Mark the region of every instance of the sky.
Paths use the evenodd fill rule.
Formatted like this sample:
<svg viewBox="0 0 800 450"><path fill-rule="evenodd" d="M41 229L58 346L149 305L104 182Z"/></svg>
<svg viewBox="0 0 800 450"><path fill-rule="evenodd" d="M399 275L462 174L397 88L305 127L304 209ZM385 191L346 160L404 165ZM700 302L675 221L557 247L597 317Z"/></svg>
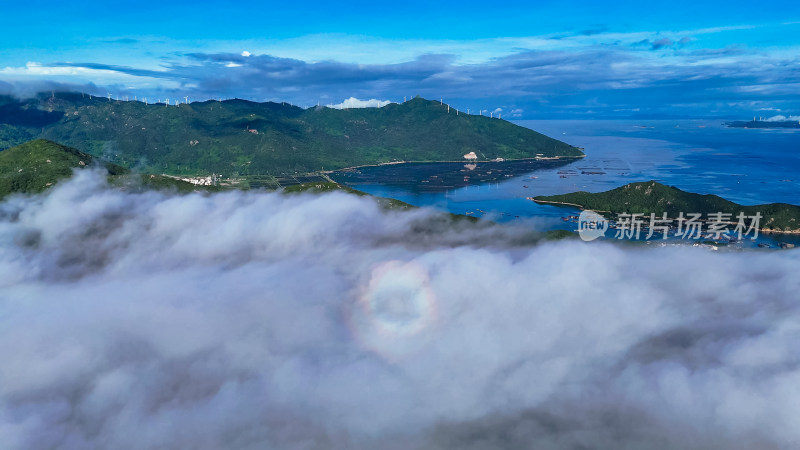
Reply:
<svg viewBox="0 0 800 450"><path fill-rule="evenodd" d="M445 100L459 109L502 109L509 118L588 118L646 116L740 117L800 114L800 37L800 3L778 1L762 7L752 3L677 1L646 4L631 1L451 2L253 2L246 4L212 1L177 2L123 1L110 6L88 1L59 2L34 0L27 2L3 2L0 35L0 91L22 96L41 90L70 89L132 97L246 98L257 101L286 101L303 106L338 104L348 99L398 102L413 95Z"/></svg>

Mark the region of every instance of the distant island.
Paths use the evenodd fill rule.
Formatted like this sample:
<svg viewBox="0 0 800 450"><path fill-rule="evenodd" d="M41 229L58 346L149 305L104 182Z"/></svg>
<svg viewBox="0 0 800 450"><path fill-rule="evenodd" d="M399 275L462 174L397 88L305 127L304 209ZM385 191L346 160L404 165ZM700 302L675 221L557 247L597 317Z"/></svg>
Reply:
<svg viewBox="0 0 800 450"><path fill-rule="evenodd" d="M230 177L288 176L365 165L403 162L490 161L525 159L572 158L585 156L580 149L502 119L467 114L440 102L416 98L401 104L390 104L381 108L335 109L324 107L302 108L285 103L234 100L173 103L117 100L78 93L47 93L24 101L0 95L0 150L41 138L60 143L114 164L148 173L181 176L208 176L215 174Z"/></svg>
<svg viewBox="0 0 800 450"><path fill-rule="evenodd" d="M754 120L749 121L734 121L725 123L726 126L734 128L800 128L800 121L789 120L781 121Z"/></svg>
<svg viewBox="0 0 800 450"><path fill-rule="evenodd" d="M574 207L591 210L613 218L621 214L643 214L649 217L652 212L659 218L665 212L671 220L677 218L679 214L699 213L705 216L716 212L729 213L735 218L740 212L752 217L757 213L761 213L760 228L765 232L800 233L800 206L778 203L750 206L743 206L714 195L705 195L687 192L671 186L667 186L654 181L633 183L608 191L597 193L591 193L583 191L568 194L532 197L528 198L538 203Z"/></svg>

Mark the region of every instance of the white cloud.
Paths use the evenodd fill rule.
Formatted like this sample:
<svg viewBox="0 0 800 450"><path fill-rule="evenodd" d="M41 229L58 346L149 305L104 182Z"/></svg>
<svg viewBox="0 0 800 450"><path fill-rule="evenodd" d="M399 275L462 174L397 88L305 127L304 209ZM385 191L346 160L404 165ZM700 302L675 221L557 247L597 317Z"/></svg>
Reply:
<svg viewBox="0 0 800 450"><path fill-rule="evenodd" d="M131 86L140 89L152 88L153 84L160 88L167 89L181 85L173 80L105 68L99 68L63 65L50 65L37 62L27 62L25 66L19 67L10 66L0 69L0 80L9 82L22 83L36 83L44 81L48 82L72 84L86 84L91 83L107 87L114 86ZM150 75L160 72L167 73L163 67L156 71L151 71Z"/></svg>
<svg viewBox="0 0 800 450"><path fill-rule="evenodd" d="M0 79L5 82L46 79L65 84L90 84L113 93L125 86L139 95L157 96L184 94L189 83L199 87L187 93L196 98L227 96L258 100L277 99L305 106L353 95L357 98L391 98L399 101L406 93L431 98L449 98L452 106L461 109L484 107L492 97L502 104L512 100L531 114L579 114L571 105L585 100L568 98L592 95L604 106L591 107L598 116L638 106L644 111L675 106L673 89L689 99L677 112L693 115L742 114L741 110L720 111L719 107L739 100L759 98L760 102L793 111L798 86L792 82L791 68L798 49L787 42L780 46L754 48L730 46L752 26L670 31L601 32L588 34L574 33L476 40L406 40L322 34L279 40L195 41L167 40L163 43L148 42L148 54L120 54L118 43L101 54L60 54L56 57L77 61L104 61L81 67L66 67L66 63L38 64L0 69ZM617 92L648 88L649 95L637 99L649 104L628 104L634 97ZM653 42L661 39L690 45L664 46L660 52L649 51ZM242 66L249 70L219 71L224 66L231 68ZM735 35L720 35L711 40L701 37L724 32ZM251 49L229 53L231 48ZM637 41L651 44L636 46Z"/></svg>
<svg viewBox="0 0 800 450"><path fill-rule="evenodd" d="M364 100L360 100L354 97L351 97L338 104L331 104L327 106L337 109L362 108L379 108L387 105L393 102L389 100L380 100L376 99Z"/></svg>
<svg viewBox="0 0 800 450"><path fill-rule="evenodd" d="M788 116L788 117L784 115L776 115L766 119L766 121L770 122L791 121L796 121L800 120L800 116Z"/></svg>
<svg viewBox="0 0 800 450"><path fill-rule="evenodd" d="M367 64L390 64L411 61L424 54L447 54L456 55L458 65L484 64L498 58L515 54L523 50L554 51L583 50L598 46L612 46L630 45L646 39L653 40L666 37L676 41L694 36L757 29L761 27L752 25L733 26L678 30L646 30L626 32L602 32L589 35L556 33L527 36L453 40L439 39L395 39L335 34L313 34L290 39L254 41L250 44L259 48L259 53L283 57L302 59L311 62L334 60L343 62ZM219 43L229 48L230 43Z"/></svg>
<svg viewBox="0 0 800 450"><path fill-rule="evenodd" d="M700 449L792 448L800 439L799 392L800 307L795 300L800 286L800 253L792 251L714 253L694 248L629 248L600 243L563 242L511 247L529 230L451 224L427 211L385 212L369 199L341 194L288 196L251 192L180 196L105 190L103 177L86 172L41 197L11 198L0 204L0 353L0 441L10 448L470 448L579 448L587 442L599 449L650 447Z"/></svg>
<svg viewBox="0 0 800 450"><path fill-rule="evenodd" d="M29 76L37 77L46 76L103 76L116 75L115 71L80 67L48 66L38 62L27 62L24 67L7 67L0 69L0 75Z"/></svg>

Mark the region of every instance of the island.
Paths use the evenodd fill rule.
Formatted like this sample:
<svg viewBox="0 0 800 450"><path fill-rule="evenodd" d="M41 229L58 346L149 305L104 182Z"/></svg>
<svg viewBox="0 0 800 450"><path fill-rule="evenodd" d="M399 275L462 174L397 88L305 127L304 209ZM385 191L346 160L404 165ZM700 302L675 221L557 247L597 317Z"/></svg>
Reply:
<svg viewBox="0 0 800 450"><path fill-rule="evenodd" d="M606 192L592 193L583 191L560 195L529 197L532 201L541 204L548 204L573 207L597 212L609 218L616 218L621 214L642 214L648 218L653 214L660 218L665 212L670 220L677 219L681 213L686 215L696 213L705 218L710 214L721 213L730 214L734 223L738 214L742 213L749 217L760 214L760 231L779 233L800 233L800 206L782 203L777 203L749 206L740 205L715 195L686 192L672 186L667 186L655 181L647 181L628 184Z"/></svg>
<svg viewBox="0 0 800 450"><path fill-rule="evenodd" d="M754 120L748 121L734 121L725 123L726 126L733 128L800 128L800 121L790 120L778 121Z"/></svg>

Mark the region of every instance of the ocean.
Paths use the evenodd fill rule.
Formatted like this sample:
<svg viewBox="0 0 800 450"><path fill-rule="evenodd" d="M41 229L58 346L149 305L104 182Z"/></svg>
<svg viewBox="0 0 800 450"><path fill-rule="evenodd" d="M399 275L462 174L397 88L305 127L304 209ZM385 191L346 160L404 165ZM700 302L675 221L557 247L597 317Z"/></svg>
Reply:
<svg viewBox="0 0 800 450"><path fill-rule="evenodd" d="M407 164L362 168L353 173L335 173L333 179L373 195L398 199L417 206L429 206L454 213L488 217L498 221L527 220L544 229L575 228L560 218L579 213L575 209L537 204L525 198L578 191L601 192L633 182L653 180L691 192L717 195L737 203L749 205L778 202L800 204L800 129L754 129L728 128L719 120L529 120L516 123L584 149L586 158L558 163L544 162L453 164Z"/></svg>

